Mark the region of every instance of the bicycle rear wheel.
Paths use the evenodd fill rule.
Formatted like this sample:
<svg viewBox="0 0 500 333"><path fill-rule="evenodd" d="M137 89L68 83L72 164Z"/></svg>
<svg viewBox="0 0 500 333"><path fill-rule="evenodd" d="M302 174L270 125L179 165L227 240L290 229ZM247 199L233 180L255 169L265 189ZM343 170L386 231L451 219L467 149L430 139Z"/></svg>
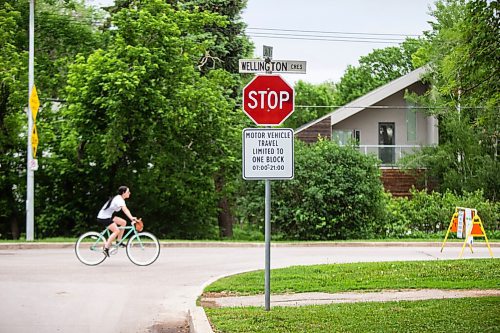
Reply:
<svg viewBox="0 0 500 333"><path fill-rule="evenodd" d="M135 264L141 266L146 266L152 264L158 257L160 253L160 245L158 240L153 234L146 232L142 232L137 234L136 234L129 239L126 250L128 258Z"/></svg>
<svg viewBox="0 0 500 333"><path fill-rule="evenodd" d="M78 259L84 264L93 266L99 264L105 260L106 256L103 252L103 248L107 240L98 232L91 231L83 234L78 239L75 245L75 252Z"/></svg>

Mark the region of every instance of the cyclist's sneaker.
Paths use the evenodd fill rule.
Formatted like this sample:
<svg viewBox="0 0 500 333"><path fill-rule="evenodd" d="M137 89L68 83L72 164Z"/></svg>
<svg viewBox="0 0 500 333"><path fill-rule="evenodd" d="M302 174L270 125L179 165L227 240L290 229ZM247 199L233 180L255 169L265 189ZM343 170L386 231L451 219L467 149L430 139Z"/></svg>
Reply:
<svg viewBox="0 0 500 333"><path fill-rule="evenodd" d="M109 250L108 248L103 248L103 254L104 254L108 257L110 257Z"/></svg>
<svg viewBox="0 0 500 333"><path fill-rule="evenodd" d="M115 246L118 247L125 248L126 247L126 243L125 245L122 241L122 243L116 243Z"/></svg>

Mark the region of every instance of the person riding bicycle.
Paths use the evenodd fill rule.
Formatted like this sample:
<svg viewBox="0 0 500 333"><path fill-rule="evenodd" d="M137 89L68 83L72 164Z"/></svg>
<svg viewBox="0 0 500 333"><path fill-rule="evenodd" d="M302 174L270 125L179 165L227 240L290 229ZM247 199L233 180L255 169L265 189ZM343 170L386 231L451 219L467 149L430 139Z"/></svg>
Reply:
<svg viewBox="0 0 500 333"><path fill-rule="evenodd" d="M131 214L125 203L125 199L129 199L131 192L127 186L119 186L117 193L114 197L110 197L108 201L106 202L98 213L97 220L110 230L112 234L106 242L103 251L105 255L109 257L109 249L114 239L116 238L119 244L124 233L124 229L119 229L119 227L125 227L128 221L120 217L114 215L121 210L131 220L133 225L136 221L138 219ZM123 243L121 246L125 246Z"/></svg>

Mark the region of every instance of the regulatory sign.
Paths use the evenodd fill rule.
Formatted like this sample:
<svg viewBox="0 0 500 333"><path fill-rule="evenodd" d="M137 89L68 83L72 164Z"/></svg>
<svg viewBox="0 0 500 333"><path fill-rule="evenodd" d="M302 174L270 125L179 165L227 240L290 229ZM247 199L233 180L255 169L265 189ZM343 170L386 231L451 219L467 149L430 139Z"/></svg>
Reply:
<svg viewBox="0 0 500 333"><path fill-rule="evenodd" d="M294 133L293 129L287 128L274 129L268 128L248 128L243 130L243 178L247 180L272 179L293 179L294 175L294 146L293 141Z"/></svg>
<svg viewBox="0 0 500 333"><path fill-rule="evenodd" d="M279 75L257 75L251 82L244 87L243 92L243 110L257 125L276 126L281 124L284 120L292 114L294 110L294 89Z"/></svg>
<svg viewBox="0 0 500 333"><path fill-rule="evenodd" d="M263 73L272 72L283 73L306 74L306 61L279 60L272 60L268 61L260 59L239 59L239 73Z"/></svg>
<svg viewBox="0 0 500 333"><path fill-rule="evenodd" d="M38 160L36 159L32 159L31 161L30 159L29 165L29 169L32 171L37 171L39 167Z"/></svg>

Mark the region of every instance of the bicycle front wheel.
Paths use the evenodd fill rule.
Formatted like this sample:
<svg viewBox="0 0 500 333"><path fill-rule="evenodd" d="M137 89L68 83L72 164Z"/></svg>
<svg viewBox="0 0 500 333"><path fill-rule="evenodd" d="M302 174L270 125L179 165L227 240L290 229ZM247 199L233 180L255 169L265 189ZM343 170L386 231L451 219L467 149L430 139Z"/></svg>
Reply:
<svg viewBox="0 0 500 333"><path fill-rule="evenodd" d="M101 234L97 232L92 231L82 234L78 239L75 245L75 252L78 259L84 264L93 266L99 264L105 260L106 256L103 252L103 250L106 240Z"/></svg>
<svg viewBox="0 0 500 333"><path fill-rule="evenodd" d="M153 234L146 232L142 232L136 234L129 239L126 250L128 258L135 264L141 266L146 266L152 264L158 257L160 253L160 245L158 240Z"/></svg>

